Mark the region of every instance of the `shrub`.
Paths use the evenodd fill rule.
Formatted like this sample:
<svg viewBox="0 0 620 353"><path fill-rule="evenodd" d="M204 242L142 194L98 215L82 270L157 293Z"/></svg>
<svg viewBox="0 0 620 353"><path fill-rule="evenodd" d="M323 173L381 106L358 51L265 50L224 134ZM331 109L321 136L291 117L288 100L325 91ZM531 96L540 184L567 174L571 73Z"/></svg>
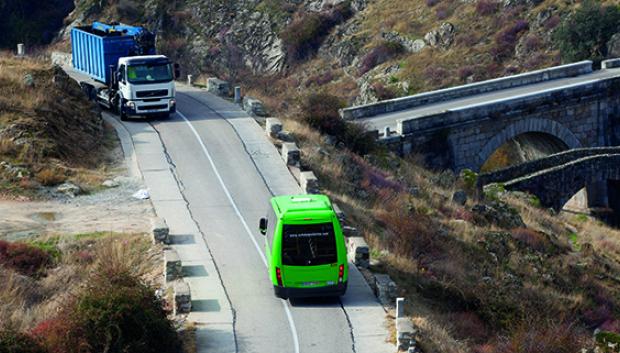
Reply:
<svg viewBox="0 0 620 353"><path fill-rule="evenodd" d="M313 85L320 86L322 86L334 80L334 75L332 71L329 71L323 74L319 74L309 77L306 82L305 85L307 88Z"/></svg>
<svg viewBox="0 0 620 353"><path fill-rule="evenodd" d="M284 44L289 60L296 61L301 61L312 55L318 48L326 36L333 27L345 21L353 15L349 2L346 2L335 6L328 10L316 13L306 13L301 17L295 18L280 34Z"/></svg>
<svg viewBox="0 0 620 353"><path fill-rule="evenodd" d="M499 8L499 4L497 1L491 0L479 0L476 5L476 12L478 15L487 16L497 12L498 8Z"/></svg>
<svg viewBox="0 0 620 353"><path fill-rule="evenodd" d="M597 1L585 0L582 4L571 16L567 16L555 32L553 38L556 45L560 50L562 57L565 62L571 62L588 59L599 60L603 58L607 55L607 43L620 25L620 9L616 6L604 6Z"/></svg>
<svg viewBox="0 0 620 353"><path fill-rule="evenodd" d="M13 243L1 240L0 241L0 264L13 269L25 275L31 276L39 274L47 267L51 265L53 261L52 256L47 252L29 244L21 243Z"/></svg>
<svg viewBox="0 0 620 353"><path fill-rule="evenodd" d="M372 86L376 96L379 100L387 100L392 99L397 97L397 93L396 92L393 88L386 86L379 82L375 82Z"/></svg>
<svg viewBox="0 0 620 353"><path fill-rule="evenodd" d="M497 59L502 59L511 55L513 51L519 35L521 32L526 31L529 27L528 21L523 20L518 20L505 27L496 35L494 39L495 43L495 47L493 48L492 53Z"/></svg>
<svg viewBox="0 0 620 353"><path fill-rule="evenodd" d="M344 103L339 97L324 93L314 93L308 95L303 99L301 107L302 113L302 120L322 133L328 134L340 137L343 136L346 128L345 123L340 117L338 110L344 107Z"/></svg>
<svg viewBox="0 0 620 353"><path fill-rule="evenodd" d="M548 19L544 22L544 26L545 30L549 31L554 29L560 24L561 20L559 16L558 15L554 15Z"/></svg>
<svg viewBox="0 0 620 353"><path fill-rule="evenodd" d="M438 67L430 66L425 69L424 74L425 78L429 81L434 85L441 85L443 82L448 76L448 71L441 67Z"/></svg>
<svg viewBox="0 0 620 353"><path fill-rule="evenodd" d="M481 343L487 339L489 331L483 321L473 312L461 312L457 313L453 313L449 315L450 322L454 325L457 337L461 339L471 339L476 342Z"/></svg>
<svg viewBox="0 0 620 353"><path fill-rule="evenodd" d="M513 238L536 251L542 252L545 250L547 242L544 235L536 231L530 229L524 228L518 228L511 231Z"/></svg>
<svg viewBox="0 0 620 353"><path fill-rule="evenodd" d="M439 3L439 0L426 0L426 4L428 7L432 7Z"/></svg>
<svg viewBox="0 0 620 353"><path fill-rule="evenodd" d="M435 13L437 20L443 20L449 17L449 11L447 6L441 5L436 7Z"/></svg>
<svg viewBox="0 0 620 353"><path fill-rule="evenodd" d="M473 67L471 66L463 66L458 69L458 76L461 81L464 82L470 77L474 75L475 71Z"/></svg>
<svg viewBox="0 0 620 353"><path fill-rule="evenodd" d="M54 186L62 183L67 179L63 171L57 168L44 168L39 172L35 175L35 179L43 185L46 186Z"/></svg>
<svg viewBox="0 0 620 353"><path fill-rule="evenodd" d="M352 151L360 155L365 155L375 150L376 146L376 141L374 137L368 132L364 126L359 124L353 123L346 123L345 127L344 140L345 145Z"/></svg>
<svg viewBox="0 0 620 353"><path fill-rule="evenodd" d="M42 323L33 332L37 333L51 352L76 353L115 352L149 353L162 352L179 352L180 341L172 323L167 317L161 302L153 295L153 290L134 276L124 271L112 272L108 267L91 280L90 284L80 296L65 309L59 318Z"/></svg>
<svg viewBox="0 0 620 353"><path fill-rule="evenodd" d="M45 351L38 341L29 335L21 333L9 328L1 329L0 327L0 353L45 353Z"/></svg>
<svg viewBox="0 0 620 353"><path fill-rule="evenodd" d="M585 344L589 339L587 335L575 326L564 323L524 324L520 325L512 332L510 336L501 341L495 352L500 353L537 353L541 352L566 353L573 353Z"/></svg>
<svg viewBox="0 0 620 353"><path fill-rule="evenodd" d="M392 42L388 42L386 41L381 43L377 46L370 50L363 58L360 65L359 74L362 75L369 71L375 67L386 62L391 59L404 52L404 48L400 43Z"/></svg>

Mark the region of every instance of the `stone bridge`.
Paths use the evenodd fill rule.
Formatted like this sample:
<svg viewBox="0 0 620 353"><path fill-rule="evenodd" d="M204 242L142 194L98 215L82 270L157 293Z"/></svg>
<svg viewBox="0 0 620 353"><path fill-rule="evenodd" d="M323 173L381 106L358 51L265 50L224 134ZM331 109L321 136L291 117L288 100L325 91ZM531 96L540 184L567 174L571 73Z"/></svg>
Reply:
<svg viewBox="0 0 620 353"><path fill-rule="evenodd" d="M400 154L423 153L429 165L439 168L450 168L457 172L468 167L477 172L494 151L510 140L523 134L536 133L561 142L569 149L592 147L614 146L620 144L620 68L620 58L603 62L603 69L593 72L592 63L588 61L432 92L341 110L343 119L354 120L364 125L375 134L379 141Z"/></svg>
<svg viewBox="0 0 620 353"><path fill-rule="evenodd" d="M570 150L533 161L514 166L491 173L479 175L478 186L481 190L484 186L493 183L501 183L507 190L527 192L537 196L543 206L552 208L559 211L578 192L585 187L587 196L586 204L581 207L590 208L594 207L605 208L613 207L613 199L608 196L610 192L615 194L616 184L620 179L620 147L610 147L608 148L589 148Z"/></svg>

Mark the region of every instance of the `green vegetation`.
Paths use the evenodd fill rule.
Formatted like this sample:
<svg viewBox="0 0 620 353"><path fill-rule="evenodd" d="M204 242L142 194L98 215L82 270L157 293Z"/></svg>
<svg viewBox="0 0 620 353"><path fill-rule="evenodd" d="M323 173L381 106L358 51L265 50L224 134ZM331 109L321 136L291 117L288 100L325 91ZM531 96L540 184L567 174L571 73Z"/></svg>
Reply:
<svg viewBox="0 0 620 353"><path fill-rule="evenodd" d="M616 5L602 5L599 1L589 0L585 0L580 7L572 15L565 18L561 25L555 33L555 40L565 62L571 62L588 59L595 60L599 60L604 59L607 54L607 43L613 34L617 32L620 25L620 8Z"/></svg>
<svg viewBox="0 0 620 353"><path fill-rule="evenodd" d="M31 336L20 332L10 327L4 328L0 327L0 353L47 353L47 352L36 339Z"/></svg>
<svg viewBox="0 0 620 353"><path fill-rule="evenodd" d="M30 352L35 353L89 353L106 352L171 353L180 351L181 342L163 301L155 296L155 291L144 279L160 276L159 257L153 255L154 246L142 235L92 233L78 236L67 235L50 238L35 239L31 244L0 242L0 280L3 284L0 288L0 314L3 319L0 323L0 353ZM60 252L56 261L52 261L52 256L48 252ZM54 247L62 239L62 246Z"/></svg>

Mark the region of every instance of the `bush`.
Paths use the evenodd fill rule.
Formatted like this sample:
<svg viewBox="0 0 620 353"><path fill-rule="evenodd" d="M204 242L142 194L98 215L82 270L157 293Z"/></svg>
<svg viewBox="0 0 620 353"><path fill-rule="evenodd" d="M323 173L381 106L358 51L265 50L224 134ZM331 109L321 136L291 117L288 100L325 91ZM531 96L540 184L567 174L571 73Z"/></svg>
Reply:
<svg viewBox="0 0 620 353"><path fill-rule="evenodd" d="M65 309L59 318L42 323L33 332L40 336L51 352L76 353L117 352L148 353L163 352L179 352L180 341L172 323L167 317L160 300L155 297L152 289L130 274L122 271L114 273L103 270L93 279L88 288Z"/></svg>
<svg viewBox="0 0 620 353"><path fill-rule="evenodd" d="M338 110L343 108L345 104L340 98L324 93L314 93L305 97L302 102L301 108L303 121L323 133L340 137L344 136L345 130L345 123L340 117Z"/></svg>
<svg viewBox="0 0 620 353"><path fill-rule="evenodd" d="M67 178L62 170L55 168L44 168L35 175L36 180L40 183L45 186L52 186L62 184Z"/></svg>
<svg viewBox="0 0 620 353"><path fill-rule="evenodd" d="M311 56L319 47L331 29L351 17L353 13L349 3L346 2L335 6L328 10L316 13L304 13L304 15L293 20L280 34L287 52L288 58L294 62L303 60Z"/></svg>
<svg viewBox="0 0 620 353"><path fill-rule="evenodd" d="M532 249L539 252L544 252L547 246L547 240L544 235L536 231L530 229L524 228L518 228L511 231L513 238Z"/></svg>
<svg viewBox="0 0 620 353"><path fill-rule="evenodd" d="M522 324L515 329L508 338L504 339L498 346L495 352L500 353L538 353L542 352L557 353L573 353L583 347L589 339L586 334L573 325L567 324L547 323L545 324Z"/></svg>
<svg viewBox="0 0 620 353"><path fill-rule="evenodd" d="M363 58L360 65L359 74L362 75L369 71L375 67L386 62L391 59L404 52L403 46L399 43L386 41L381 43L377 46L370 50Z"/></svg>
<svg viewBox="0 0 620 353"><path fill-rule="evenodd" d="M397 97L397 93L396 92L393 88L386 86L383 84L379 82L372 84L372 87L375 93L376 97L380 100L387 100L392 99Z"/></svg>
<svg viewBox="0 0 620 353"><path fill-rule="evenodd" d="M25 275L31 276L39 274L47 267L53 263L53 258L51 254L34 246L23 243L13 243L1 240L0 241L0 264L13 269Z"/></svg>
<svg viewBox="0 0 620 353"><path fill-rule="evenodd" d="M497 1L491 0L479 0L476 5L476 12L478 15L487 16L497 12L498 8L499 8L499 4Z"/></svg>
<svg viewBox="0 0 620 353"><path fill-rule="evenodd" d="M521 32L526 31L529 27L528 21L523 20L518 20L503 28L495 37L495 46L492 51L492 54L498 59L503 59L509 56L513 53L518 37Z"/></svg>
<svg viewBox="0 0 620 353"><path fill-rule="evenodd" d="M32 337L32 336L21 333L9 328L0 329L0 353L44 353L46 352L37 340Z"/></svg>
<svg viewBox="0 0 620 353"><path fill-rule="evenodd" d="M364 126L359 124L353 123L346 123L345 127L345 131L343 141L348 148L352 151L360 155L365 155L375 150L376 146L376 141L374 137L370 134Z"/></svg>
<svg viewBox="0 0 620 353"><path fill-rule="evenodd" d="M439 4L439 0L426 0L426 4L428 7L432 7L436 5L438 2Z"/></svg>
<svg viewBox="0 0 620 353"><path fill-rule="evenodd" d="M607 54L607 43L611 37L617 30L620 25L620 9L616 6L604 6L597 1L585 0L582 4L572 15L567 17L557 29L553 38L556 45L561 51L562 59L566 62L571 62L588 59L599 60L604 58Z"/></svg>

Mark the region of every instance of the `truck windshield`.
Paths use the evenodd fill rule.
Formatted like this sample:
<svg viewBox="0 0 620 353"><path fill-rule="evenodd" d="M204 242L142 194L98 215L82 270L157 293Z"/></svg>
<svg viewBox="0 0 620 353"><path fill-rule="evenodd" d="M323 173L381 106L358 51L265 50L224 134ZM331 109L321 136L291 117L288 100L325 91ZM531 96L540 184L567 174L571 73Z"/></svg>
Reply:
<svg viewBox="0 0 620 353"><path fill-rule="evenodd" d="M321 224L293 225L283 225L283 231L282 254L282 261L284 265L303 266L311 266L335 263L337 262L337 251L334 233L333 223L323 223Z"/></svg>
<svg viewBox="0 0 620 353"><path fill-rule="evenodd" d="M172 70L170 64L142 64L140 65L132 65L127 67L127 78L130 83L138 84L155 83L168 82L172 80Z"/></svg>

